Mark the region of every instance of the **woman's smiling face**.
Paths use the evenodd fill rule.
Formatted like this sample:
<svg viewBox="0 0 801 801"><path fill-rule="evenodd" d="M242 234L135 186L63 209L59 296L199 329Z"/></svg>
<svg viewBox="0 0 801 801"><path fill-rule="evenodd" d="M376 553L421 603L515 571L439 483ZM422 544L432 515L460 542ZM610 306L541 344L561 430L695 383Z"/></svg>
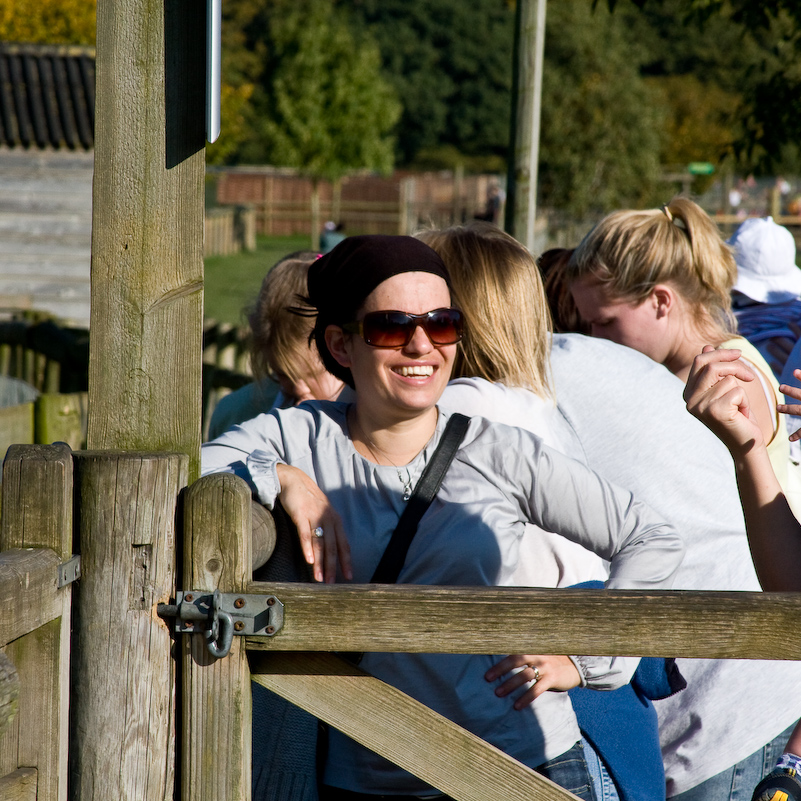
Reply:
<svg viewBox="0 0 801 801"><path fill-rule="evenodd" d="M417 326L409 343L405 347L394 349L376 348L369 345L357 334L345 335L339 327L330 326L327 335L329 348L337 360L352 371L358 406L366 411L368 407L376 414L412 418L429 410L436 405L450 377L457 345L434 346L422 326ZM391 310L420 314L452 305L447 283L439 276L425 272L408 272L395 275L382 282L368 296L357 314L357 321L369 312ZM329 341L329 331L334 335Z"/></svg>

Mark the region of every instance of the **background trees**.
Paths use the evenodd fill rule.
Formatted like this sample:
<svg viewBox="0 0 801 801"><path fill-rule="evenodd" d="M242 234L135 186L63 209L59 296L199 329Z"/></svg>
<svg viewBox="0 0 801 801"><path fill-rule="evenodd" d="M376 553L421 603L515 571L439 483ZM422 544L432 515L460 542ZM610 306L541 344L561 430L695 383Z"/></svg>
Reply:
<svg viewBox="0 0 801 801"><path fill-rule="evenodd" d="M95 41L96 23L96 0L25 0L18 2L11 0L3 0L0 4L0 41L35 43L93 45Z"/></svg>
<svg viewBox="0 0 801 801"><path fill-rule="evenodd" d="M433 169L461 166L470 171L505 171L509 129L514 0L224 0L224 46L223 133L206 154L210 164L263 163L296 167L312 177L335 178L352 168L389 169L391 165ZM651 202L669 192L658 177L696 160L743 171L801 173L801 150L796 142L801 126L801 2L797 0L554 0L548 7L540 177L540 203L576 213ZM0 3L0 39L91 44L94 37L94 0L26 0L24 4Z"/></svg>

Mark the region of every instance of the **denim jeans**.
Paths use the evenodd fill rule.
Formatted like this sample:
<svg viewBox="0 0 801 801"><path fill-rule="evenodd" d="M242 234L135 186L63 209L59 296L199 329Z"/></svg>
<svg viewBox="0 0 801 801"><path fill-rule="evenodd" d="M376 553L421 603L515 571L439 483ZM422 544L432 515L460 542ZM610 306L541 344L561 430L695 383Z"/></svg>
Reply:
<svg viewBox="0 0 801 801"><path fill-rule="evenodd" d="M596 801L619 801L619 795L616 787L611 777L605 767L598 754L587 740L583 736L581 742L589 773L592 779Z"/></svg>
<svg viewBox="0 0 801 801"><path fill-rule="evenodd" d="M668 801L750 801L755 787L764 776L771 772L778 758L782 753L795 725L795 723L770 742L740 762L686 791L671 797Z"/></svg>
<svg viewBox="0 0 801 801"><path fill-rule="evenodd" d="M584 755L584 751L580 740L571 749L541 765L536 768L537 772L564 788L585 801L596 801L592 779Z"/></svg>

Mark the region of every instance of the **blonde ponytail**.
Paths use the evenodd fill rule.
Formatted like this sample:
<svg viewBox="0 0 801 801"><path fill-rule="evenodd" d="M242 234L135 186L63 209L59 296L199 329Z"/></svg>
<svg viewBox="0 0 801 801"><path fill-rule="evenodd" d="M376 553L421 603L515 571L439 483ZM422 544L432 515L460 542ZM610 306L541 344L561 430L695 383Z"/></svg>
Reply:
<svg viewBox="0 0 801 801"><path fill-rule="evenodd" d="M568 268L568 277L573 280L590 274L602 282L611 297L639 303L648 297L657 283L671 284L683 298L698 327L721 340L736 333L736 323L731 310L731 292L737 273L732 251L724 242L715 223L696 203L685 197L676 197L657 210L629 210L614 212L599 222L585 237L572 256Z"/></svg>

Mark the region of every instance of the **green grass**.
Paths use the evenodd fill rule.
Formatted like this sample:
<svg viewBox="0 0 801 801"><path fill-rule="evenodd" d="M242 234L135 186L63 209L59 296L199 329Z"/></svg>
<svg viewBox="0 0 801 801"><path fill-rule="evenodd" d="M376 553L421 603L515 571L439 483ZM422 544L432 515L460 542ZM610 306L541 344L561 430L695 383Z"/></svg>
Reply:
<svg viewBox="0 0 801 801"><path fill-rule="evenodd" d="M206 318L238 325L244 325L243 309L255 301L265 274L281 258L291 252L310 248L309 236L274 237L258 236L256 250L227 256L216 256L205 259L205 306L204 313Z"/></svg>

